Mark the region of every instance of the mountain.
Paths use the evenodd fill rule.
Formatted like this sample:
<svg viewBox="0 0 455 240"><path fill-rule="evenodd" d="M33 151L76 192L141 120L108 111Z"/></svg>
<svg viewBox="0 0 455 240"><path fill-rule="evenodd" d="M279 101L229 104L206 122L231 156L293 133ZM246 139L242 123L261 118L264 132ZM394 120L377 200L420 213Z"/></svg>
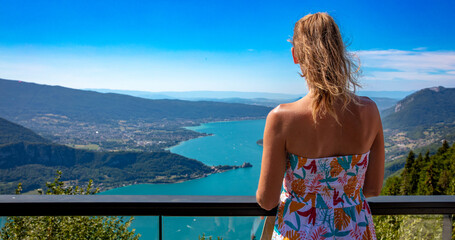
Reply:
<svg viewBox="0 0 455 240"><path fill-rule="evenodd" d="M42 137L31 130L19 125L6 120L0 117L0 145L19 142L23 142L44 143L50 143L50 141Z"/></svg>
<svg viewBox="0 0 455 240"><path fill-rule="evenodd" d="M443 123L455 123L455 88L434 87L432 88L426 88L412 94L400 101L392 108L388 109L384 112L386 116L383 121L384 128L403 128L407 129L424 126L426 127Z"/></svg>
<svg viewBox="0 0 455 240"><path fill-rule="evenodd" d="M431 155L435 153L440 145L444 140L452 144L455 140L455 88L434 87L420 90L406 97L400 101L394 106L382 112L386 153L386 176L396 175L403 167L406 161L406 155L411 149L417 154L425 154L428 150Z"/></svg>
<svg viewBox="0 0 455 240"><path fill-rule="evenodd" d="M10 120L30 119L37 115L44 114L54 114L64 116L72 120L91 122L99 122L135 119L143 119L151 121L186 119L193 120L207 119L213 121L248 117L253 118L265 117L271 109L263 106L202 101L198 102L166 99L158 100L147 99L120 94L108 93L100 93L92 91L87 91L79 90L57 86L51 86L25 82L0 79L0 115Z"/></svg>

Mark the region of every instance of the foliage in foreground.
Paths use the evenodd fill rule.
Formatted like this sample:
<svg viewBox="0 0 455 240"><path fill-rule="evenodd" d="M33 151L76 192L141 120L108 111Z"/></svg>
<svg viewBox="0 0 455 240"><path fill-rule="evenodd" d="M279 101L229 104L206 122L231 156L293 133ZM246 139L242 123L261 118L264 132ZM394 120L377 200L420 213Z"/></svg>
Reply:
<svg viewBox="0 0 455 240"><path fill-rule="evenodd" d="M203 235L198 237L198 240L212 240L213 239L212 236L206 237L204 233ZM218 237L217 236L217 240L221 240L224 238Z"/></svg>
<svg viewBox="0 0 455 240"><path fill-rule="evenodd" d="M404 169L400 176L389 177L386 181L381 194L384 195L455 195L455 143L451 148L445 140L435 155L430 156L428 151L424 157L420 154L416 157L412 150L409 152ZM442 216L438 215L434 216L430 215L412 216L408 215L404 216L399 216L390 215L388 216L374 216L374 220L377 237L379 239L441 239L442 235ZM453 221L453 226L452 239L455 240L455 221Z"/></svg>
<svg viewBox="0 0 455 240"><path fill-rule="evenodd" d="M21 240L34 239L47 239L58 240L63 239L67 240L88 239L130 239L135 240L139 239L140 235L135 233L135 230L128 229L134 218L114 217L103 216L101 217L79 216L35 216L19 217L15 216L13 217L7 217L6 223L2 228L0 233L1 239ZM64 183L61 180L61 173L59 170L53 183L47 182L46 184L47 190L45 195L91 195L97 193L99 189L94 189L91 180L86 188L77 187L64 187ZM20 195L21 189L21 184L20 183L15 193Z"/></svg>
<svg viewBox="0 0 455 240"><path fill-rule="evenodd" d="M378 240L401 239L442 239L442 215L388 215L384 216L374 216L374 220L377 238Z"/></svg>

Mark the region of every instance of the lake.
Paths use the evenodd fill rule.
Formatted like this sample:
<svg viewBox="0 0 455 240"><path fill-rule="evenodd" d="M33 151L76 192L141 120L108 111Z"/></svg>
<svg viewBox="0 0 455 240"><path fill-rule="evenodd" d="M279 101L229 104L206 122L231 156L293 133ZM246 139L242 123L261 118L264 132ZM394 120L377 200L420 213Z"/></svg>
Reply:
<svg viewBox="0 0 455 240"><path fill-rule="evenodd" d="M255 142L262 138L266 119L256 120L209 123L186 128L195 131L212 135L183 142L169 149L172 152L189 158L196 159L208 165L240 165L245 162L251 163L254 167L250 168L231 170L223 173L213 174L204 178L173 184L139 184L114 189L101 193L111 195L255 195L259 177L262 151L262 147ZM163 239L196 239L204 233L208 236L220 236L224 239L249 239L253 231L260 232L260 226L256 231L256 226L261 225L259 217L164 217L163 221ZM157 239L157 228L158 222L157 217L136 217L132 227L142 235L142 239Z"/></svg>

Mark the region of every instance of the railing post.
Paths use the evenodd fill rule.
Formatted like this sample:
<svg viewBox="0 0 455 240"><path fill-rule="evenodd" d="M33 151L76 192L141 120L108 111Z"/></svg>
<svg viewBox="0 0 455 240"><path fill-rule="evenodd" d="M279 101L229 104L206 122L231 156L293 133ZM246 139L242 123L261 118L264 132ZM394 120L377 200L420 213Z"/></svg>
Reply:
<svg viewBox="0 0 455 240"><path fill-rule="evenodd" d="M443 218L442 235L442 239L445 240L451 240L452 238L452 215L448 214L444 215L443 214Z"/></svg>
<svg viewBox="0 0 455 240"><path fill-rule="evenodd" d="M159 240L162 240L162 215L159 215L159 227L158 225L159 231Z"/></svg>

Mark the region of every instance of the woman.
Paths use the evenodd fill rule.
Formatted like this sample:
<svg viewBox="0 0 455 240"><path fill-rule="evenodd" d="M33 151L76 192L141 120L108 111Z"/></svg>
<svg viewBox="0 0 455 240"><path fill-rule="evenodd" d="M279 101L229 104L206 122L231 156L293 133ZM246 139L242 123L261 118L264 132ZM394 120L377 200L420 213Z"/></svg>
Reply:
<svg viewBox="0 0 455 240"><path fill-rule="evenodd" d="M365 198L379 195L382 187L384 171L384 147L382 126L378 110L374 102L368 98L356 96L353 92L358 84L356 80L358 69L347 52L337 25L327 13L317 13L305 16L296 23L294 30L292 54L295 63L299 64L309 89L309 94L295 102L281 105L272 110L267 117L264 135L261 173L256 197L260 206L268 210L278 207L273 235L273 239L376 239L371 213Z"/></svg>

